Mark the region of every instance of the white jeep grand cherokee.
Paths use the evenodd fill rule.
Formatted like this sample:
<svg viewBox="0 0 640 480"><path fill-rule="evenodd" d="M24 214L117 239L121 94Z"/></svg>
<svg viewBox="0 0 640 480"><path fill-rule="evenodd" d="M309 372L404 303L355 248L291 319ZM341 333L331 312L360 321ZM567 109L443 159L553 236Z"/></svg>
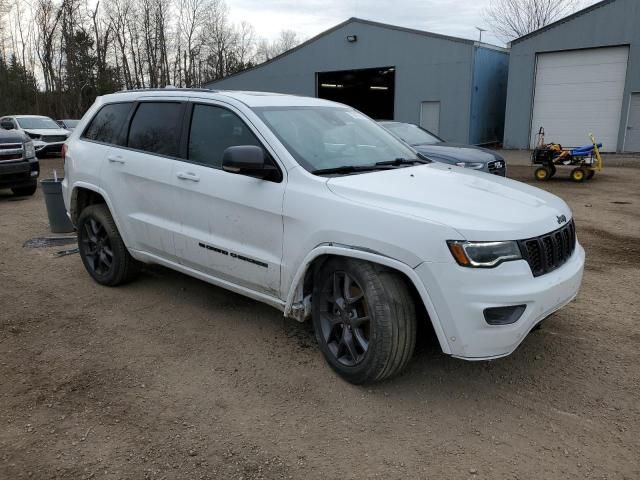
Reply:
<svg viewBox="0 0 640 480"><path fill-rule="evenodd" d="M299 321L311 316L320 348L332 368L351 383L379 381L403 370L413 355L418 321L430 321L444 353L468 360L490 359L510 354L539 322L577 296L583 272L584 251L577 241L570 209L560 198L516 181L426 160L363 114L343 105L313 98L261 93L166 89L124 92L99 98L72 134L66 145L64 196L68 214L77 227L81 258L88 272L100 284L114 286L131 279L143 263L160 264L271 305Z"/></svg>

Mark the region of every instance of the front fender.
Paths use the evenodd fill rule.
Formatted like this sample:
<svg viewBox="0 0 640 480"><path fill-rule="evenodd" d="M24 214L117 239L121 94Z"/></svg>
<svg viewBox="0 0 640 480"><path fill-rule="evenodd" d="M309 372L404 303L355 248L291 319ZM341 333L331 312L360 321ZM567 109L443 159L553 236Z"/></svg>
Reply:
<svg viewBox="0 0 640 480"><path fill-rule="evenodd" d="M293 307L296 302L302 300L302 289L306 273L314 260L321 256L328 255L359 259L386 266L404 274L415 287L427 311L441 347L444 353L450 354L451 350L433 303L426 289L414 269L404 263L371 250L331 243L318 246L308 253L298 268L288 291L284 311L285 316L291 316Z"/></svg>

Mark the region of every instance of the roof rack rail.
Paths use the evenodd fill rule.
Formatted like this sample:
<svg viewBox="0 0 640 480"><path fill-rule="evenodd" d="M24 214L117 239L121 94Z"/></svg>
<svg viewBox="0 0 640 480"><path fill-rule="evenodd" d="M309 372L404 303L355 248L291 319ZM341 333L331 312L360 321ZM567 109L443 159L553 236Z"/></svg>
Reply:
<svg viewBox="0 0 640 480"><path fill-rule="evenodd" d="M143 92L159 92L176 91L199 92L205 92L210 93L217 92L218 90L206 88L184 88L178 87L169 86L162 88L143 88L125 89L112 93L120 93Z"/></svg>

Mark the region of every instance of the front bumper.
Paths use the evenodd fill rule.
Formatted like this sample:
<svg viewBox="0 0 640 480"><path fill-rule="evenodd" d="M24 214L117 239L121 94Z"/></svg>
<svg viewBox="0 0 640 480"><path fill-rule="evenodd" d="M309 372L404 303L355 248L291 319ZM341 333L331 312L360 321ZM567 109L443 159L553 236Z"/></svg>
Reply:
<svg viewBox="0 0 640 480"><path fill-rule="evenodd" d="M29 186L37 182L37 180L39 173L39 164L37 160L33 159L29 160L21 160L14 162L0 163L0 188L12 188Z"/></svg>
<svg viewBox="0 0 640 480"><path fill-rule="evenodd" d="M40 141L34 141L34 146L36 153L41 155L46 154L57 154L61 153L64 142L47 143Z"/></svg>
<svg viewBox="0 0 640 480"><path fill-rule="evenodd" d="M545 318L568 303L577 295L582 279L585 255L583 248L577 243L573 255L563 266L552 272L534 278L527 262L523 260L504 263L494 269L475 269L462 267L454 263L423 263L415 269L430 296L453 356L470 360L492 359L508 355L516 349L532 329ZM515 323L507 325L489 325L485 320L483 312L486 308L519 305L526 305L525 311Z"/></svg>

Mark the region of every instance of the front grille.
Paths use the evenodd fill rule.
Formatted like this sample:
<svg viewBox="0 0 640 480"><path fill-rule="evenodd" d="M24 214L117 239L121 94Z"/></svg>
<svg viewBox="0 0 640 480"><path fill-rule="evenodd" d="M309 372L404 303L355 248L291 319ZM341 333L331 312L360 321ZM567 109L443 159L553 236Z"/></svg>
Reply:
<svg viewBox="0 0 640 480"><path fill-rule="evenodd" d="M4 153L0 151L0 162L10 161L17 160L21 160L22 158L22 153L4 154Z"/></svg>
<svg viewBox="0 0 640 480"><path fill-rule="evenodd" d="M50 135L48 136L42 136L42 141L45 142L49 143L58 142L62 142L66 141L67 137L68 136L62 135L53 136L55 135Z"/></svg>
<svg viewBox="0 0 640 480"><path fill-rule="evenodd" d="M575 226L572 220L564 226L548 234L537 237L519 241L519 246L523 257L528 263L535 277L548 273L560 267L570 258L574 251L576 242Z"/></svg>
<svg viewBox="0 0 640 480"><path fill-rule="evenodd" d="M5 162L17 160L21 160L23 156L23 147L21 143L12 143L10 144L0 144L0 163Z"/></svg>

